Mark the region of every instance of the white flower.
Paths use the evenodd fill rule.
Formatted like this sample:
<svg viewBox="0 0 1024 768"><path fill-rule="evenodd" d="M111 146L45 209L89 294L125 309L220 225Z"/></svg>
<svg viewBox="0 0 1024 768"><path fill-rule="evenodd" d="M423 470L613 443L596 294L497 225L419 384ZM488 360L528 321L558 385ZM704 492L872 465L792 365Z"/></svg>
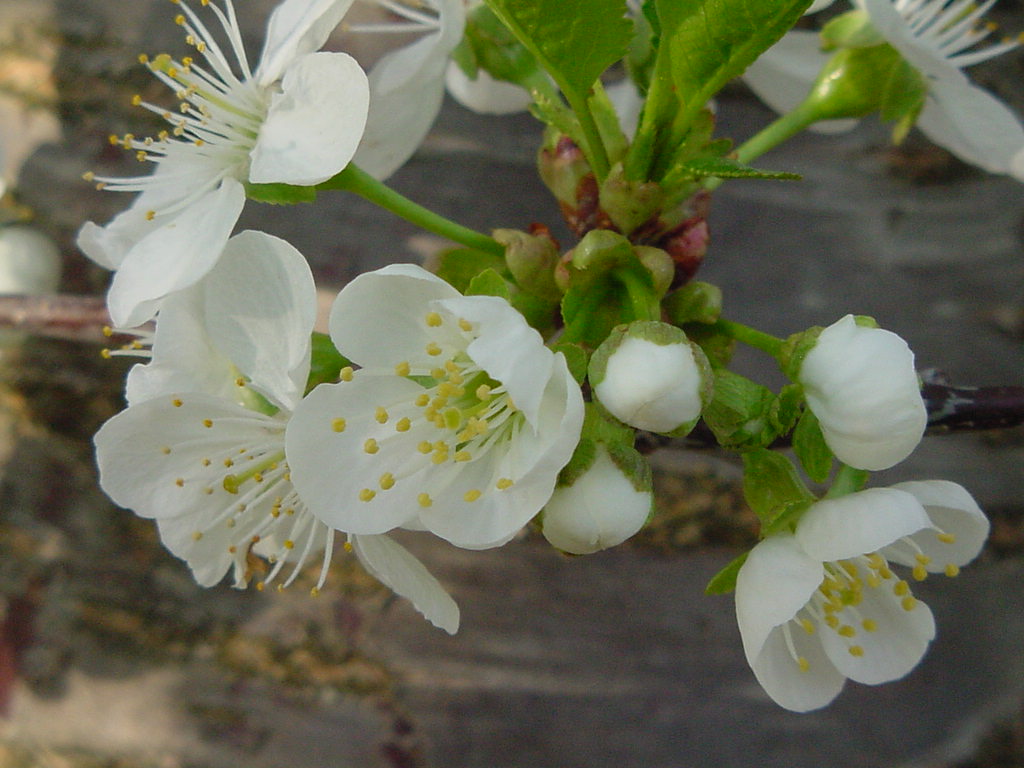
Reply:
<svg viewBox="0 0 1024 768"><path fill-rule="evenodd" d="M736 588L736 612L746 657L758 680L770 697L785 708L802 712L826 706L839 692L847 679L873 685L897 679L908 673L921 659L936 631L930 609L911 594L910 585L892 573L888 561L909 565L918 581L937 571L955 577L960 567L978 555L989 524L967 492L952 483L932 481L864 491L813 504L797 525L795 533L768 537L754 548L738 573Z"/></svg>
<svg viewBox="0 0 1024 768"><path fill-rule="evenodd" d="M869 15L871 25L924 77L928 98L916 124L934 141L966 161L994 173L1006 173L1024 181L1024 130L1018 117L1001 102L970 82L961 70L1017 47L1020 41L1010 40L987 46L980 46L994 28L980 23L981 16L995 1L976 7L956 0L854 0L856 6ZM788 34L744 75L748 83L768 104L781 113L789 111L803 100L830 54L821 53L814 33L795 31ZM832 121L832 129L841 130L853 125L853 121Z"/></svg>
<svg viewBox="0 0 1024 768"><path fill-rule="evenodd" d="M235 587L244 587L250 578L249 553L265 557L273 564L256 586L274 581L287 563L293 568L282 586L290 585L309 558L322 557L318 591L325 579L333 548L334 531L312 516L291 482L284 447L285 428L292 411L302 396L310 365L310 339L316 307L314 280L302 255L284 241L256 232L245 232L231 239L216 266L197 284L168 298L160 310L150 364L136 366L129 377L129 408L108 421L95 436L101 487L116 503L157 520L162 540L171 552L187 561L200 585L216 585L230 569ZM454 633L458 624L458 607L416 559L386 536L350 536L348 542L367 570L399 594L406 597L434 624Z"/></svg>
<svg viewBox="0 0 1024 768"><path fill-rule="evenodd" d="M543 510L543 534L551 544L562 551L574 554L588 554L620 544L640 530L650 515L654 496L650 490L638 490L633 482L612 459L604 446L599 444L594 462L571 486L558 486Z"/></svg>
<svg viewBox="0 0 1024 768"><path fill-rule="evenodd" d="M175 93L181 108L168 109L135 99L135 103L164 117L171 127L154 138L112 137L111 141L134 151L140 161L154 161L157 170L148 177L112 178L86 174L100 188L141 193L130 208L102 227L88 221L79 234L78 245L94 262L116 271L107 299L115 325L133 327L154 316L163 297L194 284L213 267L244 206L244 182L314 185L334 176L350 162L362 134L368 108L368 86L365 74L348 54L316 52L353 0L285 0L270 17L265 48L255 70L250 68L231 0L223 0L224 8L203 2L216 15L230 44L230 53L221 49L198 15L184 2L178 3L183 12L177 17L197 55L178 61L165 54L144 60L151 71Z"/></svg>
<svg viewBox="0 0 1024 768"><path fill-rule="evenodd" d="M286 443L294 483L314 514L329 525L358 534L382 533L398 527L425 528L461 547L484 548L505 543L550 499L558 473L576 448L583 420L583 397L562 356L553 354L519 313L500 297L462 296L448 284L415 265L394 265L358 277L340 292L330 318L331 336L340 352L363 369L343 372L341 383L320 385L298 405L287 431Z"/></svg>
<svg viewBox="0 0 1024 768"><path fill-rule="evenodd" d="M859 326L852 315L847 315L821 332L814 347L806 354L798 373L799 383L803 385L809 408L818 419L826 443L840 461L853 467L868 470L886 469L905 459L920 442L927 423L927 413L921 395L912 352L900 337L886 330Z"/></svg>
<svg viewBox="0 0 1024 768"><path fill-rule="evenodd" d="M710 399L710 368L701 350L691 343L680 329L661 322L635 322L612 333L593 356L590 367L590 382L599 401L617 419L635 428L660 433L688 432L697 421L705 403Z"/></svg>
<svg viewBox="0 0 1024 768"><path fill-rule="evenodd" d="M369 73L370 105L365 133L353 161L363 170L379 179L387 178L406 162L420 144L432 125L442 103L446 68L452 51L460 43L465 23L464 0L362 0L399 16L403 21L378 25L349 25L348 30L355 32L394 34L420 33L420 37L412 43L387 54L373 66Z"/></svg>

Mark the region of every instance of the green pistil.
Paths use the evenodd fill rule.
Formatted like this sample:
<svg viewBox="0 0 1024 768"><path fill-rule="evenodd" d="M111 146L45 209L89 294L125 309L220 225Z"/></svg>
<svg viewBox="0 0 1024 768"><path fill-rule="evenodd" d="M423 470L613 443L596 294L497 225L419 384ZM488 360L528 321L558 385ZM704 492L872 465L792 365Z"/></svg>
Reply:
<svg viewBox="0 0 1024 768"><path fill-rule="evenodd" d="M228 493L237 494L241 486L247 481L254 478L265 470L279 464L285 457L285 452L282 450L267 455L263 460L256 464L247 468L245 471L226 475L223 479L223 487Z"/></svg>

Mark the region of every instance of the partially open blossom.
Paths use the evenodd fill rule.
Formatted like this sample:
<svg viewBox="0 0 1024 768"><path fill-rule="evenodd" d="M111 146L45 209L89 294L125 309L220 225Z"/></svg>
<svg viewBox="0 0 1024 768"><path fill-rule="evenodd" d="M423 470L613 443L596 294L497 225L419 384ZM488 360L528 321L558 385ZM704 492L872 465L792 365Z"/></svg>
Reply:
<svg viewBox="0 0 1024 768"><path fill-rule="evenodd" d="M746 657L760 684L772 699L787 709L803 712L825 706L841 691L846 679L873 685L901 678L920 661L936 631L929 608L912 595L910 584L890 570L890 561L909 566L915 580L924 580L929 573L943 572L951 577L978 554L988 529L988 522L964 489L952 483L931 481L886 488L872 489L814 503L798 523L795 532L771 536L754 547L739 572L736 584L736 614Z"/></svg>
<svg viewBox="0 0 1024 768"><path fill-rule="evenodd" d="M597 451L593 463L573 484L557 488L543 510L543 535L554 547L572 554L588 554L620 544L640 530L649 518L654 503L649 474L644 478L632 478L619 467L602 444L597 444Z"/></svg>
<svg viewBox="0 0 1024 768"><path fill-rule="evenodd" d="M853 467L868 470L886 469L905 459L920 442L927 423L927 415L914 365L914 357L906 342L894 333L877 328L859 326L852 315L847 315L821 332L814 347L807 353L796 377L803 386L809 407L818 420L826 443L840 461Z"/></svg>
<svg viewBox="0 0 1024 768"><path fill-rule="evenodd" d="M323 585L332 555L335 531L311 515L291 481L284 445L286 425L303 392L310 365L310 336L317 311L313 278L303 256L284 241L256 232L244 232L231 239L217 264L200 282L168 298L160 310L150 363L133 367L129 380L129 408L109 420L95 436L101 487L115 502L157 522L162 540L170 551L187 562L199 583L211 587L231 571L234 585L241 588L254 578L260 588L277 580L286 564L291 569L281 586L291 584L304 564L317 557L322 565L316 591ZM349 536L347 543L369 572L412 603L434 624L453 633L458 626L458 607L416 559L386 536ZM262 576L252 573L254 554L271 563Z"/></svg>
<svg viewBox="0 0 1024 768"><path fill-rule="evenodd" d="M583 420L583 397L561 354L553 354L521 315L503 299L487 296L462 296L450 285L415 265L395 265L357 277L340 292L330 318L331 337L341 353L363 368L343 371L340 383L319 385L299 404L288 427L286 443L294 483L314 514L328 525L359 534L383 533L398 527L425 528L461 547L482 548L504 544L548 502L559 471L574 453Z"/></svg>
<svg viewBox="0 0 1024 768"><path fill-rule="evenodd" d="M223 0L224 5L202 2L218 20L231 48L223 50L197 13L184 2L177 3L182 12L177 18L196 54L177 60L166 54L139 58L179 101L179 107L170 109L135 98L133 102L165 118L169 127L155 137L111 136L111 142L134 152L139 160L157 165L152 176L121 178L85 174L102 189L140 193L130 208L102 227L88 221L79 234L78 245L88 257L115 273L107 300L114 324L131 328L153 317L164 297L195 283L210 271L229 237L245 202L245 182L315 185L340 172L352 158L363 132L369 101L367 77L348 54L317 52L353 0L285 0L270 17L264 50L255 68L250 67L231 0Z"/></svg>
<svg viewBox="0 0 1024 768"><path fill-rule="evenodd" d="M589 377L597 398L608 411L621 421L635 428L661 433L685 434L694 426L711 394L712 383L710 366L700 348L690 342L683 331L664 323L643 321L616 328L594 354L590 364Z"/></svg>

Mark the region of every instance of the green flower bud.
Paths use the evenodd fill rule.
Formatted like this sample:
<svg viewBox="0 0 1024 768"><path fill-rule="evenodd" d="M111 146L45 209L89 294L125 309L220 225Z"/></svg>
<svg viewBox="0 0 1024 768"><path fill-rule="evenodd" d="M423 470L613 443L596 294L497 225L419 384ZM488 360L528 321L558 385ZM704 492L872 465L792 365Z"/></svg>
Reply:
<svg viewBox="0 0 1024 768"><path fill-rule="evenodd" d="M559 258L557 245L547 232L535 235L512 229L497 229L491 235L506 248L505 254L506 264L519 286L529 293L553 301L559 300L562 294L555 282L554 270Z"/></svg>

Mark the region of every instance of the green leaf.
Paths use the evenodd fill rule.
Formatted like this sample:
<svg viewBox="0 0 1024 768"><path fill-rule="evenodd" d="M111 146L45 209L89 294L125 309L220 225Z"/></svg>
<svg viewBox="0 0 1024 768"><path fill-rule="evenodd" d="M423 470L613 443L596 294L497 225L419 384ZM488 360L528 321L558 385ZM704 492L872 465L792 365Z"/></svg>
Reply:
<svg viewBox="0 0 1024 768"><path fill-rule="evenodd" d="M277 205L314 202L318 193L314 186L300 186L278 183L257 184L246 182L244 186L248 198L257 202Z"/></svg>
<svg viewBox="0 0 1024 768"><path fill-rule="evenodd" d="M552 352L561 352L565 357L567 364L569 370L578 384L582 385L586 378L589 360L587 352L578 344L570 343L559 343L552 346Z"/></svg>
<svg viewBox="0 0 1024 768"><path fill-rule="evenodd" d="M723 369L715 370L714 394L711 401L705 408L702 414L705 422L723 447L742 449L766 446L778 435L769 418L769 411L775 396L770 390L742 376Z"/></svg>
<svg viewBox="0 0 1024 768"><path fill-rule="evenodd" d="M793 449L807 475L815 482L824 483L827 479L832 469L833 455L825 442L817 418L808 408L800 418L793 433Z"/></svg>
<svg viewBox="0 0 1024 768"><path fill-rule="evenodd" d="M509 301L511 297L509 286L506 280L496 270L488 268L480 273L471 280L464 295L482 295L499 297Z"/></svg>
<svg viewBox="0 0 1024 768"><path fill-rule="evenodd" d="M698 179L711 177L726 178L750 178L776 180L798 180L802 178L799 174L787 172L761 170L747 166L736 160L724 157L714 158L697 158L680 163L671 172L687 178Z"/></svg>
<svg viewBox="0 0 1024 768"><path fill-rule="evenodd" d="M321 383L329 383L338 381L341 369L351 365L350 361L338 352L331 339L327 334L316 332L312 334L312 346L310 370L306 386L307 393Z"/></svg>
<svg viewBox="0 0 1024 768"><path fill-rule="evenodd" d="M584 95L609 66L625 56L632 38L632 24L626 16L627 9L625 0L486 0L487 4L515 36L542 64L564 91Z"/></svg>
<svg viewBox="0 0 1024 768"><path fill-rule="evenodd" d="M742 74L744 70L793 26L810 4L810 0L657 0L656 6L661 27L662 45L668 45L672 78L684 113L676 122L685 126L728 81Z"/></svg>
<svg viewBox="0 0 1024 768"><path fill-rule="evenodd" d="M461 293L465 294L471 282L476 276L489 269L501 272L504 268L504 259L498 255L473 249L452 249L440 253L437 275L453 286Z"/></svg>
<svg viewBox="0 0 1024 768"><path fill-rule="evenodd" d="M778 394L772 404L769 413L769 417L775 429L780 435L788 433L794 428L800 415L804 400L803 388L796 384L790 384L783 387Z"/></svg>
<svg viewBox="0 0 1024 768"><path fill-rule="evenodd" d="M739 571L749 555L749 551L743 553L731 561L714 576L710 580L705 589L705 594L710 595L721 595L731 593L735 588L736 582Z"/></svg>
<svg viewBox="0 0 1024 768"><path fill-rule="evenodd" d="M514 83L529 89L529 85L540 71L538 61L512 34L488 6L479 5L467 13L466 23L463 41L453 54L453 58L468 76L475 79L478 69L482 69L498 80Z"/></svg>
<svg viewBox="0 0 1024 768"><path fill-rule="evenodd" d="M763 525L767 525L777 517L779 513L792 506L803 503L809 504L816 500L800 479L795 467L790 460L781 454L761 448L743 454L744 468L743 490L746 501L761 521Z"/></svg>

